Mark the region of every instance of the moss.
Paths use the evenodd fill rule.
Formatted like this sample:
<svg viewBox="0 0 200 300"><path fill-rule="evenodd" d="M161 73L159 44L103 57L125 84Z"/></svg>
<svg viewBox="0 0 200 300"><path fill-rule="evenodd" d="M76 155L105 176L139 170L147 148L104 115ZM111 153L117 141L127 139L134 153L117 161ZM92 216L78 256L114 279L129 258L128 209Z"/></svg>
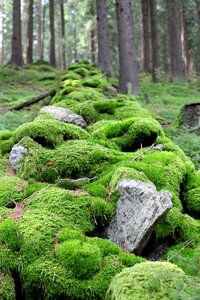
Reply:
<svg viewBox="0 0 200 300"><path fill-rule="evenodd" d="M3 155L9 152L11 149L13 145L13 141L12 137L13 133L11 131L7 130L0 130L0 153Z"/></svg>
<svg viewBox="0 0 200 300"><path fill-rule="evenodd" d="M188 191L192 189L198 188L200 185L200 170L197 171L191 172L190 172L187 177L187 179L185 185L185 190Z"/></svg>
<svg viewBox="0 0 200 300"><path fill-rule="evenodd" d="M64 76L63 74L62 81L64 81L68 79L75 80L79 80L80 79L80 75L77 74L72 71L67 72Z"/></svg>
<svg viewBox="0 0 200 300"><path fill-rule="evenodd" d="M0 130L0 141L7 140L11 138L13 133L11 132L13 131L5 130Z"/></svg>
<svg viewBox="0 0 200 300"><path fill-rule="evenodd" d="M85 90L87 91L75 91L71 93L68 95L67 95L66 99L74 100L75 101L80 102L89 101L87 100L97 101L102 98L103 100L104 98L104 96L100 93L94 90L89 91Z"/></svg>
<svg viewBox="0 0 200 300"><path fill-rule="evenodd" d="M57 237L58 241L61 242L72 240L76 240L83 241L85 237L84 237L83 233L79 230L75 230L68 227L64 228L59 233Z"/></svg>
<svg viewBox="0 0 200 300"><path fill-rule="evenodd" d="M61 244L56 247L56 253L59 259L64 265L64 266L72 271L73 275L77 278L85 279L90 277L96 272L99 270L101 262L101 253L99 248L98 247L85 242L82 242L78 240L74 240L70 241L67 241Z"/></svg>
<svg viewBox="0 0 200 300"><path fill-rule="evenodd" d="M2 176L4 177L0 177L0 196L1 194L0 201L0 205L2 206L11 204L12 200L13 200L17 201L21 199L23 190L25 188L26 184L26 182L15 176Z"/></svg>
<svg viewBox="0 0 200 300"><path fill-rule="evenodd" d="M52 149L66 141L72 139L89 139L89 134L84 130L78 126L61 122L49 116L42 115L38 117L32 122L26 123L20 126L14 131L13 138L15 142L19 142L22 138L27 136L30 137L44 147Z"/></svg>
<svg viewBox="0 0 200 300"><path fill-rule="evenodd" d="M166 259L175 264L180 268L188 275L195 276L199 276L200 274L200 249L199 247L192 249L194 248L188 247L186 245L187 243L183 244L179 244L175 246L170 247L167 251L163 257L163 259Z"/></svg>
<svg viewBox="0 0 200 300"><path fill-rule="evenodd" d="M23 199L26 199L27 198L37 191L38 191L46 187L49 187L49 184L48 183L36 182L32 182L34 183L29 183L28 187L24 190L23 195Z"/></svg>
<svg viewBox="0 0 200 300"><path fill-rule="evenodd" d="M186 193L185 192L184 198L187 208L191 211L200 212L200 187L192 189L191 190Z"/></svg>
<svg viewBox="0 0 200 300"><path fill-rule="evenodd" d="M58 179L58 171L52 166L47 166L49 165L45 166L43 170L42 169L41 178L42 180L49 183L53 183L57 180L55 179Z"/></svg>
<svg viewBox="0 0 200 300"><path fill-rule="evenodd" d="M137 264L131 268L125 269L113 279L109 288L106 299L124 300L141 299L146 300L151 299L167 299L171 300L178 299L182 299L182 296L186 296L188 297L192 296L197 295L200 289L200 283L194 279L190 279L181 269L174 265L169 263L163 262L146 262ZM195 281L194 291L192 287Z"/></svg>
<svg viewBox="0 0 200 300"><path fill-rule="evenodd" d="M14 282L11 276L9 275L5 275L2 273L0 273L0 299L5 300L15 300L16 298L15 293L15 289Z"/></svg>
<svg viewBox="0 0 200 300"><path fill-rule="evenodd" d="M82 86L87 86L95 88L100 87L109 86L109 84L105 77L100 75L95 75L90 77L88 76L84 79L82 83L84 85Z"/></svg>
<svg viewBox="0 0 200 300"><path fill-rule="evenodd" d="M110 145L116 144L121 151L126 151L131 152L138 148L140 148L142 143L143 147L152 145L155 140L159 134L163 134L160 126L157 122L152 119L132 118L126 120L115 122L117 121L113 121L109 123L101 124L101 126L92 133L92 137L94 140L98 140L107 141L106 145L108 146L108 140Z"/></svg>
<svg viewBox="0 0 200 300"><path fill-rule="evenodd" d="M15 251L20 248L19 247L20 243L20 239L16 224L15 225L14 220L13 218L9 218L0 223L0 243L4 245L9 249L13 251Z"/></svg>
<svg viewBox="0 0 200 300"><path fill-rule="evenodd" d="M117 188L116 187L120 180L125 179L134 179L146 182L148 179L146 175L142 172L136 170L132 168L123 167L119 167L114 174L110 182L111 191L113 191Z"/></svg>

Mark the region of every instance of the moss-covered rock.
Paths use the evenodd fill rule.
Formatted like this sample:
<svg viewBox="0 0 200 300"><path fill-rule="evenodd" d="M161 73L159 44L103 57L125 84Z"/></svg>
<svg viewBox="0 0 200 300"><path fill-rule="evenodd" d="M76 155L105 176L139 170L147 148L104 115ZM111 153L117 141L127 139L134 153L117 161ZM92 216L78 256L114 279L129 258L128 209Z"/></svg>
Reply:
<svg viewBox="0 0 200 300"><path fill-rule="evenodd" d="M11 131L7 130L1 130L0 133L0 153L3 155L7 153L9 153L9 152L11 149L14 143L12 137L13 133Z"/></svg>
<svg viewBox="0 0 200 300"><path fill-rule="evenodd" d="M188 297L197 296L200 290L200 283L194 279L187 277L181 269L174 265L169 263L163 262L146 262L138 264L131 268L125 269L113 279L109 288L106 299L121 300L134 300L141 299L146 300L151 299L167 299L171 300L178 299L184 299L181 297ZM195 288L192 287L195 282Z"/></svg>
<svg viewBox="0 0 200 300"><path fill-rule="evenodd" d="M10 275L4 275L4 274L0 272L0 299L5 300L15 300L16 298L15 294L15 290L14 281Z"/></svg>
<svg viewBox="0 0 200 300"><path fill-rule="evenodd" d="M0 177L0 205L3 206L7 206L12 205L12 201L18 201L21 199L23 191L27 185L27 183L23 180L18 177L14 176L2 176L4 177Z"/></svg>
<svg viewBox="0 0 200 300"><path fill-rule="evenodd" d="M44 147L52 149L59 145L68 140L77 139L88 139L89 135L86 131L79 127L73 124L64 123L57 120L47 114L47 115L43 114L38 117L32 122L27 123L23 124L16 129L13 134L13 138L15 142L19 142L23 137L29 137Z"/></svg>
<svg viewBox="0 0 200 300"><path fill-rule="evenodd" d="M200 187L192 189L191 190L186 193L185 192L185 196L184 198L187 208L191 211L200 212Z"/></svg>

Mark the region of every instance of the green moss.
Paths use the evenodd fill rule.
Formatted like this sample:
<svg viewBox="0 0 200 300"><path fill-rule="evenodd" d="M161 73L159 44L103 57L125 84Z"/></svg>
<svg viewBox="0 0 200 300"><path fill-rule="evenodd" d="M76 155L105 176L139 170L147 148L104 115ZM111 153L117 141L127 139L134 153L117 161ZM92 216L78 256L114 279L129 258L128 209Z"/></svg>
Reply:
<svg viewBox="0 0 200 300"><path fill-rule="evenodd" d="M190 172L187 177L187 180L185 186L185 190L188 191L192 189L198 188L200 185L200 170L197 171L191 172Z"/></svg>
<svg viewBox="0 0 200 300"><path fill-rule="evenodd" d="M142 181L148 181L148 179L146 175L142 172L136 170L132 168L120 167L119 167L114 174L110 182L111 191L113 191L117 188L116 187L120 180L125 179L134 179Z"/></svg>
<svg viewBox="0 0 200 300"><path fill-rule="evenodd" d="M42 180L49 183L54 183L57 178L58 180L58 173L56 169L57 168L52 167L54 166L47 166L49 165L45 166L43 170L42 169L41 178Z"/></svg>
<svg viewBox="0 0 200 300"><path fill-rule="evenodd" d="M84 91L75 91L73 92L68 95L67 95L66 99L74 100L75 101L80 102L89 101L87 100L97 101L101 98L104 99L104 96L100 93L94 90L91 90L91 91L86 89L86 91L82 90Z"/></svg>
<svg viewBox="0 0 200 300"><path fill-rule="evenodd" d="M29 183L28 187L24 190L23 195L23 199L26 199L27 198L37 191L38 191L46 187L49 187L49 184L48 183L36 182L37 183L33 182L35 183Z"/></svg>
<svg viewBox="0 0 200 300"><path fill-rule="evenodd" d="M192 211L200 212L200 187L192 189L191 190L186 193L185 192L184 198L187 208Z"/></svg>
<svg viewBox="0 0 200 300"><path fill-rule="evenodd" d="M0 223L0 243L2 243L4 245L9 249L13 251L19 249L20 239L17 229L17 227L15 223L13 218L9 218Z"/></svg>
<svg viewBox="0 0 200 300"><path fill-rule="evenodd" d="M170 299L168 300L182 299L183 296L191 297L198 294L200 290L200 283L194 279L189 278L185 274L181 269L174 265L169 263L161 262L143 262L145 263L136 264L134 267L125 269L113 279L109 288L106 299L121 300L144 299L142 300L155 299ZM193 285L195 282L195 287L193 290Z"/></svg>
<svg viewBox="0 0 200 300"><path fill-rule="evenodd" d="M105 142L108 147L109 143L112 148L114 143L118 146L121 151L126 151L130 152L136 149L141 147L141 143L143 147L148 146L152 144L159 134L163 134L162 129L159 124L155 120L151 119L143 118L145 119L139 118L132 118L126 120L115 122L117 121L113 121L109 123L100 124L102 125L92 133L92 139L97 140L105 141Z"/></svg>
<svg viewBox="0 0 200 300"><path fill-rule="evenodd" d="M105 77L101 75L95 75L90 77L88 76L84 79L82 83L84 85L82 86L87 86L95 88L100 87L109 86L109 84Z"/></svg>
<svg viewBox="0 0 200 300"><path fill-rule="evenodd" d="M188 275L195 276L199 276L200 274L200 248L193 248L195 249L186 246L187 243L183 244L179 244L175 246L170 247L165 254L163 258L164 259L171 260L169 261L175 264L180 268Z"/></svg>
<svg viewBox="0 0 200 300"><path fill-rule="evenodd" d="M13 142L12 135L14 134L10 131L8 130L0 130L0 153L3 155L9 152L11 149L14 143Z"/></svg>
<svg viewBox="0 0 200 300"><path fill-rule="evenodd" d="M5 300L15 300L16 298L15 291L15 287L14 282L11 276L7 275L5 275L2 273L0 273L0 299Z"/></svg>
<svg viewBox="0 0 200 300"><path fill-rule="evenodd" d="M76 240L83 241L85 237L84 236L82 232L78 230L76 230L66 227L67 228L63 228L60 233L59 233L57 237L59 242L62 242L72 240Z"/></svg>
<svg viewBox="0 0 200 300"><path fill-rule="evenodd" d="M101 253L99 248L98 247L85 242L82 242L78 240L74 240L70 241L67 241L61 244L56 247L56 253L59 259L64 265L64 266L72 271L73 275L77 278L85 279L90 277L96 272L99 270L101 262Z"/></svg>
<svg viewBox="0 0 200 300"><path fill-rule="evenodd" d="M26 182L15 176L2 176L4 177L0 177L0 196L1 194L0 201L0 205L2 206L11 204L12 200L13 200L17 201L21 199L23 190L23 188L26 184Z"/></svg>
<svg viewBox="0 0 200 300"><path fill-rule="evenodd" d="M67 72L64 76L63 74L62 81L64 81L68 79L75 80L79 80L80 79L80 75L77 74L72 71Z"/></svg>
<svg viewBox="0 0 200 300"><path fill-rule="evenodd" d="M7 140L11 138L13 133L11 132L13 131L5 130L0 130L0 141L5 140Z"/></svg>
<svg viewBox="0 0 200 300"><path fill-rule="evenodd" d="M22 138L27 136L30 137L44 147L52 149L66 141L72 139L89 139L89 134L84 130L78 126L61 122L49 116L42 115L38 117L32 122L26 123L17 128L14 132L13 136L14 142L19 142Z"/></svg>

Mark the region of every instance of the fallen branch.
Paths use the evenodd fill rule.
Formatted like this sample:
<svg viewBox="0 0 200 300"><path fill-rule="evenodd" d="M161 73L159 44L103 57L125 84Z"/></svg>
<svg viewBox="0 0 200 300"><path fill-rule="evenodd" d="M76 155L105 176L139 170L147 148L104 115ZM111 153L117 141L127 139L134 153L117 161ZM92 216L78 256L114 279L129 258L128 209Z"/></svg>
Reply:
<svg viewBox="0 0 200 300"><path fill-rule="evenodd" d="M150 147L143 152L137 157L132 160L132 161L136 161L149 151L157 144L155 143L153 143Z"/></svg>
<svg viewBox="0 0 200 300"><path fill-rule="evenodd" d="M13 110L19 110L25 107L29 106L38 102L48 97L53 97L56 93L56 89L52 89L51 91L45 93L27 100L24 102L17 105L10 109Z"/></svg>

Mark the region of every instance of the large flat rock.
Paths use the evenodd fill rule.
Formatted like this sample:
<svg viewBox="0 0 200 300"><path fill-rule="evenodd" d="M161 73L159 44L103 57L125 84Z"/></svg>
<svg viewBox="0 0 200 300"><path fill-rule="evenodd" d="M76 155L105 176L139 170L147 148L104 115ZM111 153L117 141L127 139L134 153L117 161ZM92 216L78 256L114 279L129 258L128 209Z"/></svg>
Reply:
<svg viewBox="0 0 200 300"><path fill-rule="evenodd" d="M169 210L172 206L171 200L172 196L170 192L164 190L157 192L154 184L150 182L144 182L128 179L126 180L122 180L118 183L117 188L120 192L121 195L117 203L116 212L112 219L110 224L105 232L106 237L129 252L133 252L136 254L141 254L149 239L152 232L157 224Z"/></svg>

